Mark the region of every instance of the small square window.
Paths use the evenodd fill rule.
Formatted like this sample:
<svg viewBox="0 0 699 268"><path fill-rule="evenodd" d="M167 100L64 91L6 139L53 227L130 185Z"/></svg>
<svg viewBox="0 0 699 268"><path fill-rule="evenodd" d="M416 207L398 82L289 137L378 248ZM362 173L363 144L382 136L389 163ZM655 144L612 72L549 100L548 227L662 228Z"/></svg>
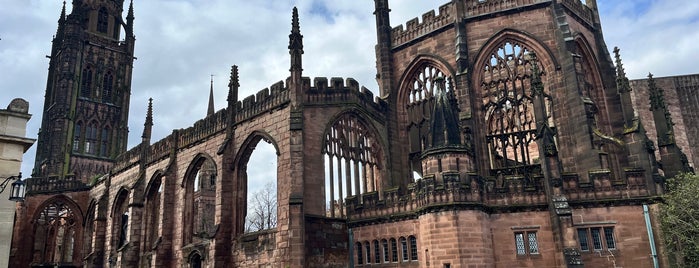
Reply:
<svg viewBox="0 0 699 268"><path fill-rule="evenodd" d="M610 250L616 249L616 243L614 235L614 227L601 227L581 228L577 229L577 235L579 246L581 251L585 252L591 250L590 248L595 251Z"/></svg>
<svg viewBox="0 0 699 268"><path fill-rule="evenodd" d="M531 254L539 254L539 247L536 232L532 231L527 232L515 232L515 241L516 251L517 255L523 256Z"/></svg>

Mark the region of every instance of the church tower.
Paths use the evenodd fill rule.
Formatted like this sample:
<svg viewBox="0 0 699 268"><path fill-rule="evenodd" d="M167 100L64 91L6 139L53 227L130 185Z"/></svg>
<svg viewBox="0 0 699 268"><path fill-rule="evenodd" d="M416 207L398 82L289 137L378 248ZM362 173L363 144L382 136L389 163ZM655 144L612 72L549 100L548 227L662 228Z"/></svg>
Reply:
<svg viewBox="0 0 699 268"><path fill-rule="evenodd" d="M99 0L93 1L73 0L71 13L66 15L65 1L58 23L58 29L53 41L51 53L41 128L38 137L36 160L33 177L56 177L63 178L67 175L75 175L76 179L86 182L92 177L106 173L115 157L126 150L128 130L128 116L134 46L133 21L133 3L130 4L126 18L122 17L124 0Z"/></svg>

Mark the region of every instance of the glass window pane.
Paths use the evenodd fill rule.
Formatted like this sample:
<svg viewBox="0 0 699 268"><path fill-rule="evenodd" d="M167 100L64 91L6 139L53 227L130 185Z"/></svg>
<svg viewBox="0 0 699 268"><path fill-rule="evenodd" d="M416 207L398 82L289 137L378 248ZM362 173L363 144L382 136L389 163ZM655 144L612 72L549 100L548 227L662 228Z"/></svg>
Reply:
<svg viewBox="0 0 699 268"><path fill-rule="evenodd" d="M403 261L407 261L408 259L408 255L407 240L403 237L400 238L402 254L402 259Z"/></svg>
<svg viewBox="0 0 699 268"><path fill-rule="evenodd" d="M592 228L590 229L593 241L593 246L594 250L602 250L602 245L600 233L600 228Z"/></svg>
<svg viewBox="0 0 699 268"><path fill-rule="evenodd" d="M515 233L515 239L517 255L524 255L526 254L525 250L523 233Z"/></svg>
<svg viewBox="0 0 699 268"><path fill-rule="evenodd" d="M380 255L380 251L379 244L378 240L374 240L373 242L374 250L375 259L375 263L380 263L381 260Z"/></svg>
<svg viewBox="0 0 699 268"><path fill-rule="evenodd" d="M391 241L392 259L393 262L397 262L398 260L398 253L397 244L396 240L392 238Z"/></svg>
<svg viewBox="0 0 699 268"><path fill-rule="evenodd" d="M615 243L613 232L613 227L605 227L604 230L605 239L606 243L607 249L614 249L616 248Z"/></svg>
<svg viewBox="0 0 699 268"><path fill-rule="evenodd" d="M382 240L383 252L384 262L389 262L389 254L388 241L386 240Z"/></svg>
<svg viewBox="0 0 699 268"><path fill-rule="evenodd" d="M362 263L363 265L363 260L362 247L361 243L357 243L356 245L357 255L357 263L361 265Z"/></svg>
<svg viewBox="0 0 699 268"><path fill-rule="evenodd" d="M583 251L589 251L588 234L587 229L579 229L577 230L578 234L578 239L580 246L580 250Z"/></svg>
<svg viewBox="0 0 699 268"><path fill-rule="evenodd" d="M417 245L416 239L414 236L410 236L409 239L410 239L411 255L411 260L415 261L418 260Z"/></svg>
<svg viewBox="0 0 699 268"><path fill-rule="evenodd" d="M528 235L529 251L530 254L537 254L539 253L537 237L535 232L531 232L526 235Z"/></svg>
<svg viewBox="0 0 699 268"><path fill-rule="evenodd" d="M365 242L366 257L366 261L367 263L371 263L371 250L369 242Z"/></svg>

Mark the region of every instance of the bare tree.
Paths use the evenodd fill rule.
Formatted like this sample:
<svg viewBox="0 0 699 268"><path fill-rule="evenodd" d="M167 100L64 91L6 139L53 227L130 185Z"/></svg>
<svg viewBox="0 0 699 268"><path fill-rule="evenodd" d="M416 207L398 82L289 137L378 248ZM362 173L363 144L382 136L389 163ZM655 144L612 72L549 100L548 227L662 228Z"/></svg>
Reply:
<svg viewBox="0 0 699 268"><path fill-rule="evenodd" d="M255 232L263 230L275 228L277 225L277 209L276 186L275 182L269 182L261 189L253 194L249 193L248 204L248 210L246 218L245 231L248 232Z"/></svg>

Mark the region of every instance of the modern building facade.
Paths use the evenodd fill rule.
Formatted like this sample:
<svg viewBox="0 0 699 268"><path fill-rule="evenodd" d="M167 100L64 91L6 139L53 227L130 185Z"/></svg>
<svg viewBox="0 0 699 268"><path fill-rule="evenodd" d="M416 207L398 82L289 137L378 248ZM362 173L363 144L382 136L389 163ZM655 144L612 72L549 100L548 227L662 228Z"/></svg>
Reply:
<svg viewBox="0 0 699 268"><path fill-rule="evenodd" d="M52 54L35 172L27 183L27 195L18 210L11 266L61 265L67 267L523 267L642 267L667 266L657 234L657 221L653 216L667 176L690 169L676 142L665 101L651 103L655 129L645 126L634 106L634 98L617 49L613 61L604 42L595 1L563 0L453 0L401 26L391 28L389 0L375 0L378 96L351 78L308 78L303 71L303 38L297 10L293 11L289 38L290 70L282 80L246 98L239 98L238 66L231 67L227 107L152 143L153 108L150 102L140 145L125 149L133 47L133 6L129 6L126 19L121 19L123 1L75 1L70 16L62 12ZM274 145L277 157L277 227L251 232L244 227L248 211L248 160L260 140ZM648 137L647 132L656 132L658 148ZM127 37L118 42L122 27Z"/></svg>

